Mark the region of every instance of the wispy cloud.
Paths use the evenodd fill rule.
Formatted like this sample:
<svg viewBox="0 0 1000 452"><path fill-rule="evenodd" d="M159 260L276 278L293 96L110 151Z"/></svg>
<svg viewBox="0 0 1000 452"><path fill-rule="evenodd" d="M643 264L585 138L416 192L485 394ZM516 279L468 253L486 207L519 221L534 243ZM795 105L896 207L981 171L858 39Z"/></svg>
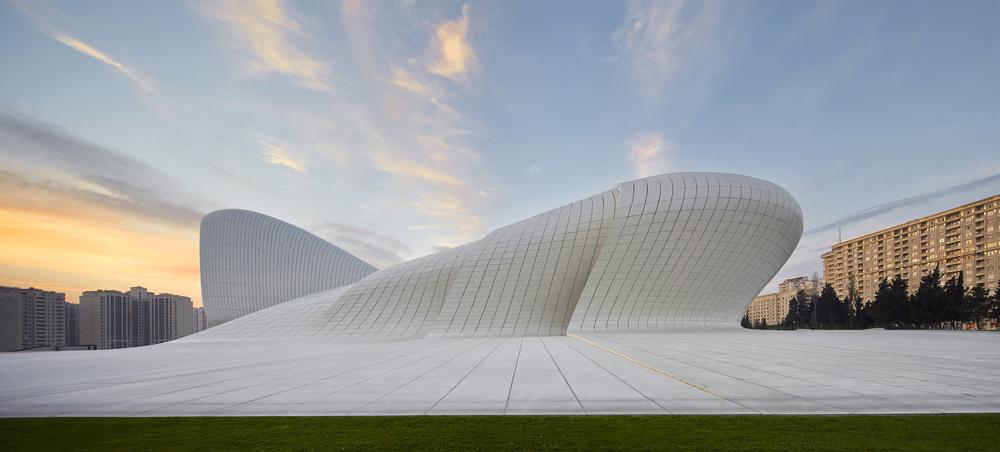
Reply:
<svg viewBox="0 0 1000 452"><path fill-rule="evenodd" d="M809 235L828 231L894 212L917 205L929 203L940 198L981 188L988 185L1000 183L1000 173L994 175L930 192L885 203L850 214L838 220L806 230L804 234Z"/></svg>
<svg viewBox="0 0 1000 452"><path fill-rule="evenodd" d="M465 4L462 9L462 17L456 20L443 22L435 28L435 37L431 49L432 61L428 66L428 70L432 73L452 79L461 79L477 67L477 60L472 48L468 41L469 23L469 5Z"/></svg>
<svg viewBox="0 0 1000 452"><path fill-rule="evenodd" d="M425 182L437 185L452 186L458 185L459 181L453 176L444 171L440 170L413 162L391 157L381 153L375 154L374 161L379 169L392 174Z"/></svg>
<svg viewBox="0 0 1000 452"><path fill-rule="evenodd" d="M522 173L526 175L531 175L537 173L541 170L539 166L537 165L533 165L524 169L523 168Z"/></svg>
<svg viewBox="0 0 1000 452"><path fill-rule="evenodd" d="M125 214L160 220L175 224L196 224L201 214L190 197L171 183L171 177L151 167L122 154L80 139L55 126L26 116L0 111L0 154L3 158L0 168L10 173L5 178L6 184L16 184L22 199L28 199L26 194L60 193L70 198L101 206ZM39 208L55 207L42 204Z"/></svg>
<svg viewBox="0 0 1000 452"><path fill-rule="evenodd" d="M628 149L628 161L632 166L636 177L646 177L667 172L669 168L669 154L673 151L673 146L663 138L662 134L655 132L636 134L625 142Z"/></svg>
<svg viewBox="0 0 1000 452"><path fill-rule="evenodd" d="M395 237L374 231L370 228L364 228L342 223L330 222L311 229L318 235L323 237L340 247L379 268L384 268L404 261L412 252L410 247Z"/></svg>
<svg viewBox="0 0 1000 452"><path fill-rule="evenodd" d="M171 176L123 154L83 140L53 125L19 114L0 110L0 237L4 238L0 251L0 284L37 285L62 290L73 301L81 291L102 287L127 287L138 282L166 291L187 295L199 300L197 228L201 215L200 202L187 195Z"/></svg>
<svg viewBox="0 0 1000 452"><path fill-rule="evenodd" d="M56 33L51 36L59 42L77 51L93 58L113 68L118 72L133 82L146 94L155 94L154 84L150 78L136 71L124 63L114 59L103 52L83 42L64 34Z"/></svg>
<svg viewBox="0 0 1000 452"><path fill-rule="evenodd" d="M294 157L286 148L286 146L267 139L258 138L256 142L261 146L263 154L266 156L269 163L291 169L299 173L306 173L305 159L300 157Z"/></svg>
<svg viewBox="0 0 1000 452"><path fill-rule="evenodd" d="M304 33L300 24L289 7L279 0L216 0L197 4L196 9L204 16L223 23L229 35L229 42L248 72L255 75L276 73L291 77L304 87L326 91L330 89L327 80L329 71L328 67L299 48L293 41L293 37L303 37Z"/></svg>
<svg viewBox="0 0 1000 452"><path fill-rule="evenodd" d="M705 54L719 26L721 3L713 0L690 2L683 0L632 0L627 4L625 22L614 32L612 38L627 66L630 76L651 92L658 93L689 60L699 58Z"/></svg>
<svg viewBox="0 0 1000 452"><path fill-rule="evenodd" d="M62 31L50 21L50 17L61 18L65 17L61 11L51 6L41 2L27 2L17 0L13 1L15 7L34 21L41 31L56 41L68 47L109 66L135 84L144 95L156 95L155 83L152 78L142 73L123 61L112 57L105 52L98 49L89 44L77 39Z"/></svg>

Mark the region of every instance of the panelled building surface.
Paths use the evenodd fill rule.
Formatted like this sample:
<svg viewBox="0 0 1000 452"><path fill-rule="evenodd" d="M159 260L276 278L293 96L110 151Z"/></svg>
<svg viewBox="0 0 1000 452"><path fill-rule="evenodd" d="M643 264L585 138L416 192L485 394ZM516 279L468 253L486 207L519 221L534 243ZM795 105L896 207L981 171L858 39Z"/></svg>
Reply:
<svg viewBox="0 0 1000 452"><path fill-rule="evenodd" d="M802 231L801 211L792 197L777 185L745 176L713 173L678 173L630 181L610 190L499 229L474 242L375 272L350 285L351 279L363 276L357 259L336 248L315 244L318 238L269 217L242 211L225 211L208 215L202 226L202 262L217 262L202 267L205 309L211 319L227 318L237 312L257 311L280 294L296 293L298 281L311 289L321 286L322 273L327 273L325 285L343 288L314 293L203 333L198 337L319 335L337 337L450 337L566 335L567 331L633 331L737 326L750 299L772 278L796 246ZM242 298L225 298L214 293L217 286L252 294ZM285 249L300 262L274 266L270 261L284 258ZM261 283L266 283L269 302L253 293ZM235 278L254 283L238 290ZM301 275L288 272L287 267L309 269ZM341 263L330 267L316 267L332 260ZM308 246L290 242L302 239Z"/></svg>
<svg viewBox="0 0 1000 452"><path fill-rule="evenodd" d="M219 325L170 343L99 353L71 352L41 356L0 356L0 416L96 415L334 415L423 414L689 414L954 412L1000 411L1000 347L993 336L930 336L924 332L865 331L848 337L831 332L771 332L738 328L749 302L783 265L803 234L801 212L793 197L775 184L745 176L715 173L675 173L639 179L496 230L477 241L379 270L295 226L250 211L228 210L206 215L201 234L203 303L208 320ZM106 308L99 313L113 320L127 314L116 294L105 294ZM954 349L976 357L975 375L940 371L969 365ZM110 340L129 335L109 322ZM878 373L858 362L879 362Z"/></svg>

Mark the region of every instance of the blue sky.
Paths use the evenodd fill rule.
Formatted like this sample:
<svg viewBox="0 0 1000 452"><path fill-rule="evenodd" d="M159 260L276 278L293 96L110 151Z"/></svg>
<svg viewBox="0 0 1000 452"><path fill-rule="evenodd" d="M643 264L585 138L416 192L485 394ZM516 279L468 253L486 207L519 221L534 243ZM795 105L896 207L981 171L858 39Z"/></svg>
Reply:
<svg viewBox="0 0 1000 452"><path fill-rule="evenodd" d="M300 225L381 267L472 240L493 229L648 174L687 170L737 172L770 180L787 188L803 207L807 232L779 279L822 270L819 255L836 239L838 226L845 238L1000 192L1000 9L997 2L838 1L834 2L412 2L185 1L17 2L0 3L0 53L7 63L0 73L0 173L4 177L0 214L17 225L1 230L8 240L26 245L0 256L0 282L54 287L71 293L96 284L160 284L154 290L197 292L197 218L211 209L246 207ZM88 245L52 232L59 225L93 233ZM105 275L123 265L135 270Z"/></svg>

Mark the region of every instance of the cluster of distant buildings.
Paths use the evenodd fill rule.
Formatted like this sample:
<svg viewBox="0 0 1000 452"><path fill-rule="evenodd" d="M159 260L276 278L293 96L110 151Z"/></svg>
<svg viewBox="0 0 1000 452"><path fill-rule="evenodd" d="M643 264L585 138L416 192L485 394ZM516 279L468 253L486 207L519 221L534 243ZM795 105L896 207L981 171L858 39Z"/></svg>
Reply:
<svg viewBox="0 0 1000 452"><path fill-rule="evenodd" d="M1000 194L834 244L829 252L823 254L823 276L819 278L798 277L782 281L777 293L762 294L754 299L747 312L748 319L753 323L764 320L769 326L782 323L788 310L789 301L801 290L814 295L828 282L841 297L853 295L867 301L874 300L879 283L884 279L892 280L897 274L906 279L910 288L918 287L923 276L937 268L943 273L942 280L947 280L961 273L966 287L981 286L995 291L1000 275Z"/></svg>
<svg viewBox="0 0 1000 452"><path fill-rule="evenodd" d="M124 348L156 344L169 341L206 329L208 325L204 309L194 307L189 297L167 293L155 294L142 287L132 287L128 291L102 290L82 292L78 304L67 302L64 293L36 289L0 286L0 351L23 351Z"/></svg>

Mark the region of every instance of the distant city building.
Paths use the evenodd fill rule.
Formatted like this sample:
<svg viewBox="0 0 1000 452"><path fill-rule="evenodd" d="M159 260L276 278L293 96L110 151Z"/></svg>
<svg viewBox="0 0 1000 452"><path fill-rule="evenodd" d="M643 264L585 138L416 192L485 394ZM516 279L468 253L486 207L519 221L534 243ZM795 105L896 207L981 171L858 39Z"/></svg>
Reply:
<svg viewBox="0 0 1000 452"><path fill-rule="evenodd" d="M127 292L111 290L87 291L80 296L80 343L86 345L93 345L100 349L114 349L150 345L170 341L194 332L194 316L191 298L172 294L156 294L136 285Z"/></svg>
<svg viewBox="0 0 1000 452"><path fill-rule="evenodd" d="M75 346L80 344L79 320L80 304L66 302L64 305L65 311L65 345Z"/></svg>
<svg viewBox="0 0 1000 452"><path fill-rule="evenodd" d="M193 309L193 333L199 332L208 329L208 323L207 316L203 307L197 307Z"/></svg>
<svg viewBox="0 0 1000 452"><path fill-rule="evenodd" d="M194 333L194 319L192 302L189 297L164 293L153 296L148 303L148 321L144 322L149 333L148 345L170 341Z"/></svg>
<svg viewBox="0 0 1000 452"><path fill-rule="evenodd" d="M981 285L990 289L995 288L1000 271L1000 194L835 244L830 251L822 255L825 278L842 297L853 291L865 300L873 300L880 281L900 275L907 280L911 291L918 287L921 277L937 267L943 272L945 281L963 271L965 286Z"/></svg>
<svg viewBox="0 0 1000 452"><path fill-rule="evenodd" d="M136 313L135 305L127 293L112 290L84 291L80 297L80 336L81 344L95 346L99 349L112 349L134 347L137 343L135 323Z"/></svg>
<svg viewBox="0 0 1000 452"><path fill-rule="evenodd" d="M46 347L58 347L66 344L66 321L65 294L32 288L0 287L0 351L10 351Z"/></svg>
<svg viewBox="0 0 1000 452"><path fill-rule="evenodd" d="M781 323L787 315L790 300L796 297L799 291L803 291L811 295L816 295L825 283L822 279L813 279L804 276L800 277L787 279L779 283L779 291L775 293L762 294L754 298L747 311L747 315L752 324L763 320L769 325L776 325Z"/></svg>

